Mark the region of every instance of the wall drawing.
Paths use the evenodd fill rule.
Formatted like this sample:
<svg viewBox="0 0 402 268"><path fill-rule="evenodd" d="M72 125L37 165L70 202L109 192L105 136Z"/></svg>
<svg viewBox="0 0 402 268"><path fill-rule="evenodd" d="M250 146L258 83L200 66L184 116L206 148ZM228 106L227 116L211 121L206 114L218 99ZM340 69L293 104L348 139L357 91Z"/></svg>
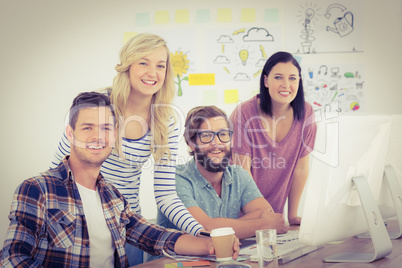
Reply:
<svg viewBox="0 0 402 268"><path fill-rule="evenodd" d="M364 71L362 66L358 65L340 65L323 64L319 65L302 66L302 71L303 83L306 101L308 101L312 105L314 109L321 109L323 108L334 109L338 112L354 112L364 110Z"/></svg>
<svg viewBox="0 0 402 268"><path fill-rule="evenodd" d="M258 84L263 66L268 58L274 53L282 50L290 52L298 58L302 66L304 84L306 100L318 109L326 107L342 112L359 112L365 109L364 97L365 89L368 85L364 83L364 71L362 66L357 63L349 64L335 64L335 62L324 62L323 58L312 56L321 53L344 53L337 56L337 63L341 57L349 57L348 53L356 53L363 52L363 19L364 1L358 0L351 1L311 0L304 1L294 0L286 0L286 12L279 12L287 15L280 19L286 24L254 22L256 24L221 24L214 27L186 27L174 29L164 29L157 27L146 29L163 37L168 43L171 53L177 91L176 96L189 105L204 102L226 103L226 92L230 90L236 91L236 98L247 99L249 94L254 94L258 89ZM194 80L194 74L213 74L215 84L205 83L194 84L189 80ZM206 91L215 92L215 97L204 98Z"/></svg>
<svg viewBox="0 0 402 268"><path fill-rule="evenodd" d="M341 37L343 37L349 34L354 30L353 26L353 22L354 16L352 12L348 11L344 13L343 17L339 17L334 20L333 23L334 27L327 26L326 29L327 31L331 31L337 34ZM331 14L330 13L326 13L325 15L329 20L331 16ZM344 8L343 6L340 7Z"/></svg>
<svg viewBox="0 0 402 268"><path fill-rule="evenodd" d="M363 35L362 22L363 18L361 1L314 1L306 2L302 4L298 1L292 0L288 6L287 27L287 40L292 40L286 45L289 52L302 54L317 53L350 53L363 52Z"/></svg>
<svg viewBox="0 0 402 268"><path fill-rule="evenodd" d="M186 55L181 51L175 51L175 53L171 52L170 56L174 74L175 76L175 83L177 86L177 90L178 88L177 95L182 97L183 93L182 84L180 84L184 81L188 81L188 76L183 76L187 73L189 66L189 60L187 59L187 55Z"/></svg>
<svg viewBox="0 0 402 268"><path fill-rule="evenodd" d="M222 81L250 81L254 79L259 79L263 67L269 56L280 49L279 41L281 38L279 28L254 27L243 28L216 30L208 33L207 42L208 59L211 69L217 74L216 77Z"/></svg>
<svg viewBox="0 0 402 268"><path fill-rule="evenodd" d="M170 59L172 64L174 75L174 80L176 88L176 95L180 97L188 93L187 91L189 79L188 74L196 72L195 68L197 65L196 58L197 60L196 54L200 52L196 50L197 39L197 32L193 30L189 29L171 29L167 30L165 29L155 28L153 29L149 29L143 32L148 32L159 35L167 42L170 52ZM184 35L187 38L183 38Z"/></svg>

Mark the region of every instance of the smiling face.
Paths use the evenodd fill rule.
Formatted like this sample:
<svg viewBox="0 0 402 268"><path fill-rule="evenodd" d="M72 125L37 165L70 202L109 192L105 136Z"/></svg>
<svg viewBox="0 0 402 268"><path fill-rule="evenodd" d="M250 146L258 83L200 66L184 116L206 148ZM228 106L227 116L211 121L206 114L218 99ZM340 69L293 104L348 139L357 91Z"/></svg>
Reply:
<svg viewBox="0 0 402 268"><path fill-rule="evenodd" d="M264 76L265 86L268 88L270 96L271 96L272 104L287 105L291 103L296 97L299 86L300 78L299 73L297 67L290 62L282 63L284 62L279 62L272 68L268 76Z"/></svg>
<svg viewBox="0 0 402 268"><path fill-rule="evenodd" d="M95 167L100 167L105 160L107 159L111 152L115 136L115 132L112 113L108 107L99 107L97 108L84 108L80 110L78 116L74 129L70 126L67 127L67 136L71 144L71 157L76 158L81 165Z"/></svg>
<svg viewBox="0 0 402 268"><path fill-rule="evenodd" d="M214 138L210 143L202 143L199 137L196 138L196 143L191 145L190 146L194 153L197 164L205 169L210 172L223 172L226 168L229 163L230 158L231 154L231 142L224 143L220 141L216 134ZM223 117L217 116L219 117L215 117L207 119L200 125L198 132L207 131L217 132L221 130L229 130L227 122Z"/></svg>
<svg viewBox="0 0 402 268"><path fill-rule="evenodd" d="M146 96L151 96L160 90L164 83L166 74L167 62L168 55L165 47L159 47L150 54L134 62L130 67L129 71L129 75L131 87L131 93Z"/></svg>

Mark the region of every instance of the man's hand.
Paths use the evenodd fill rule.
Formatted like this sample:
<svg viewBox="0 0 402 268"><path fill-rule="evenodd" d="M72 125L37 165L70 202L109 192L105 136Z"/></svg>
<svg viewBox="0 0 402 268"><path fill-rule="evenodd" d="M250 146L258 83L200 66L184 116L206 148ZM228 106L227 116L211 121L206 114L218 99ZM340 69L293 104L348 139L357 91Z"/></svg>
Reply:
<svg viewBox="0 0 402 268"><path fill-rule="evenodd" d="M182 234L184 235L180 236L176 242L174 249L177 254L186 255L215 255L215 250L213 246L212 239L209 237L201 236L203 237L195 237L191 235L187 234ZM238 258L240 250L240 244L239 239L235 236L233 247L234 252L232 257L236 260Z"/></svg>
<svg viewBox="0 0 402 268"><path fill-rule="evenodd" d="M283 215L279 213L265 212L261 215L261 216L266 224L267 225L263 228L270 229L276 229L278 234L286 233L289 229L289 225L286 222Z"/></svg>
<svg viewBox="0 0 402 268"><path fill-rule="evenodd" d="M240 244L239 240L235 235L235 239L233 247L234 251L233 258L235 260L238 258L240 250Z"/></svg>
<svg viewBox="0 0 402 268"><path fill-rule="evenodd" d="M233 252L232 258L235 260L238 258L240 250L240 242L238 238L238 237L235 236L233 247L234 254ZM215 251L212 245L212 240L211 242L211 247L209 249L209 253L210 255L214 255L215 253Z"/></svg>

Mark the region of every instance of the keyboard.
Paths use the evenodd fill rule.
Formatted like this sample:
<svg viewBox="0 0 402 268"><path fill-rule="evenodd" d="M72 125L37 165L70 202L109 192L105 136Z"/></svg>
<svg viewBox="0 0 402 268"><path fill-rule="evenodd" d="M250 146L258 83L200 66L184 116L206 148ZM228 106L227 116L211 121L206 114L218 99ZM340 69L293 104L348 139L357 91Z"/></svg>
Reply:
<svg viewBox="0 0 402 268"><path fill-rule="evenodd" d="M291 230L285 234L281 234L277 236L277 242L278 264L284 264L293 260L300 257L310 253L322 247L323 246L310 246L300 243L298 238L299 230ZM241 240L242 245L240 252L241 256L249 255L250 261L253 262L258 262L258 257L255 237Z"/></svg>

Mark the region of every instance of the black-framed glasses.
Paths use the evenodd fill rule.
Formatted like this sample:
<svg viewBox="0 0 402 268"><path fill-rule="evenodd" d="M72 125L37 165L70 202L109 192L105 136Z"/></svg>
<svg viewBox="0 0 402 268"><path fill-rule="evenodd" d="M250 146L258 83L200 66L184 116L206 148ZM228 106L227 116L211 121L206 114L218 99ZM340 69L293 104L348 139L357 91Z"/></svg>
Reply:
<svg viewBox="0 0 402 268"><path fill-rule="evenodd" d="M212 142L215 137L215 135L217 135L220 141L224 143L226 143L230 141L232 137L233 131L231 130L221 130L216 132L208 131L201 131L197 133L198 136L201 142L205 144Z"/></svg>

